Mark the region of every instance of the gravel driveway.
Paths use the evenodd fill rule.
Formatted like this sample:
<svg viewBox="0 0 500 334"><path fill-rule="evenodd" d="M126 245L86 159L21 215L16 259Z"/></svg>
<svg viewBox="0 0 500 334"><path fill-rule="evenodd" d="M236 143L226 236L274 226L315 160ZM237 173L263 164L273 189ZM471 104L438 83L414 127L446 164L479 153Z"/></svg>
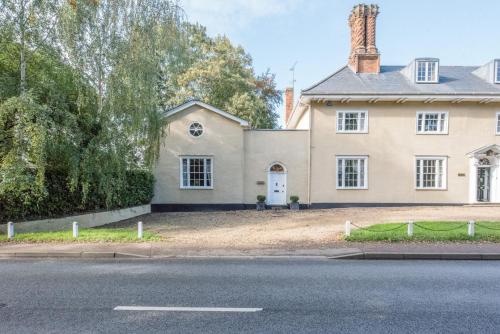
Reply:
<svg viewBox="0 0 500 334"><path fill-rule="evenodd" d="M316 210L305 210L297 212L286 210L271 210L260 212L252 210L242 211L212 212L164 213L156 213L144 216L140 218L144 223L145 229L158 232L166 238L166 243L173 248L200 249L222 249L235 248L239 249L278 248L325 248L337 245L341 240L345 221L350 220L359 225L364 225L389 222L397 222L411 220L443 220L447 221L466 220L493 220L500 221L500 206L461 206L441 207L404 207L382 208L351 208ZM127 226L134 225L137 219L112 224L116 226Z"/></svg>

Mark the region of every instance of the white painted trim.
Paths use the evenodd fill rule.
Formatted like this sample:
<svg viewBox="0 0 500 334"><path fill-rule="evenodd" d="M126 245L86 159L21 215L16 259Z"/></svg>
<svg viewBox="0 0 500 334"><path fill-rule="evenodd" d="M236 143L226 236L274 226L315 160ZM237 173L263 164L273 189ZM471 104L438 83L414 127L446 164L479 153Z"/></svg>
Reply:
<svg viewBox="0 0 500 334"><path fill-rule="evenodd" d="M500 68L500 59L496 59L498 60L495 60L494 77L494 83L499 84L500 82L500 76L499 72Z"/></svg>
<svg viewBox="0 0 500 334"><path fill-rule="evenodd" d="M369 114L368 110L353 110L344 109L340 110L336 110L336 121L335 119L336 124L335 125L336 133L343 134L366 134L368 133L369 125ZM343 115L343 128L345 128L345 113L355 113L359 114L364 113L365 115L365 122L364 127L363 129L355 130L339 130L338 127L339 114L342 113ZM358 122L359 120L359 115L358 117Z"/></svg>
<svg viewBox="0 0 500 334"><path fill-rule="evenodd" d="M414 164L414 190L432 190L445 191L449 189L447 187L448 183L448 156L436 156L428 155L422 156L416 154ZM442 187L423 187L422 185L423 183L421 178L420 182L421 186L417 187L417 160L443 160L443 174Z"/></svg>
<svg viewBox="0 0 500 334"><path fill-rule="evenodd" d="M267 191L266 204L271 205L286 205L287 203L287 199L288 189L287 191L288 185L288 171L287 173L286 168L283 164L279 163L285 168L285 172L271 172L269 169L271 167L268 167L268 173ZM285 190L284 201L283 203L271 203L270 200L272 192L271 191L271 176L274 175L283 175L284 179Z"/></svg>
<svg viewBox="0 0 500 334"><path fill-rule="evenodd" d="M284 163L283 163L279 161L275 161L268 165L268 166L266 171L270 173L280 173L280 172L271 172L271 167L273 167L275 165L280 165L284 170L284 172L281 172L282 173L287 173L288 171Z"/></svg>
<svg viewBox="0 0 500 334"><path fill-rule="evenodd" d="M490 145L488 145L467 153L468 156L472 156L486 152L489 150L493 150L498 152L499 154L500 152L500 145L494 144Z"/></svg>
<svg viewBox="0 0 500 334"><path fill-rule="evenodd" d="M449 112L447 111L428 110L424 111L417 111L416 113L415 126L416 134L419 135L448 135L449 133ZM424 130L425 120L425 116L431 114L446 114L445 118L445 122L443 131L426 131ZM422 130L420 132L418 129L418 122L419 114L423 116ZM438 122L440 122L440 118L438 118Z"/></svg>
<svg viewBox="0 0 500 334"><path fill-rule="evenodd" d="M112 310L119 311L135 311L172 312L225 312L240 313L259 312L263 310L262 308L237 308L215 307L165 307L143 306L117 306Z"/></svg>
<svg viewBox="0 0 500 334"><path fill-rule="evenodd" d="M426 84L439 83L439 70L440 64L438 59L417 59L416 58L414 68L415 66L415 83L420 84ZM436 63L436 77L435 79L430 81L424 80L418 80L418 67L419 63L425 63L426 69L426 78L427 76L430 62L431 63Z"/></svg>
<svg viewBox="0 0 500 334"><path fill-rule="evenodd" d="M335 175L335 185L337 190L365 190L369 189L368 181L369 181L368 175L369 173L369 155L336 155L335 164L336 162L335 170L336 174ZM364 187L353 187L339 186L338 183L339 179L338 178L338 161L341 160L346 160L344 159L351 160L364 160ZM343 170L342 173L343 176Z"/></svg>
<svg viewBox="0 0 500 334"><path fill-rule="evenodd" d="M187 129L188 135L193 138L198 139L202 137L205 133L205 127L203 123L199 121L194 121L190 123ZM190 130L191 126L195 123L196 123L200 124L202 128L202 132L201 135L197 136L192 135Z"/></svg>
<svg viewBox="0 0 500 334"><path fill-rule="evenodd" d="M246 121L231 114L214 107L208 104L204 103L200 101L190 101L170 110L165 113L165 117L169 117L174 115L191 107L196 105L208 110L209 110L222 116L229 119L239 123L242 127L248 127L249 123Z"/></svg>
<svg viewBox="0 0 500 334"><path fill-rule="evenodd" d="M180 165L179 174L180 178L179 179L179 188L183 190L213 190L214 188L215 179L214 172L214 157L209 155L182 155L180 156L179 157L179 167ZM183 167L182 160L184 159L210 159L211 161L211 186L207 187L208 186L184 186L183 183Z"/></svg>
<svg viewBox="0 0 500 334"><path fill-rule="evenodd" d="M480 102L486 100L490 102L500 102L500 93L497 94L494 93L490 94L461 94L403 94L396 95L394 94L348 94L324 95L303 95L304 103L309 103L313 100L336 101L340 101L347 98L352 102L357 102L366 101L377 98L379 102L388 102L397 101L402 99L406 102L423 102L431 99L435 102L449 102L457 100L462 100L462 102Z"/></svg>

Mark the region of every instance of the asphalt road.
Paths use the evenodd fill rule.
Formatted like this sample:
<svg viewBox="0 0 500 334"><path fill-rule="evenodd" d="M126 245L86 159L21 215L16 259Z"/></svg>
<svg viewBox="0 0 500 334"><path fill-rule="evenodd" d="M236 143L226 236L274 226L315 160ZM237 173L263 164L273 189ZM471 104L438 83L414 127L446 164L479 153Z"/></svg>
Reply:
<svg viewBox="0 0 500 334"><path fill-rule="evenodd" d="M500 333L500 262L390 261L281 260L199 260L108 261L56 260L32 261L0 260L0 333ZM211 312L121 311L113 310L117 306L263 308L256 312Z"/></svg>

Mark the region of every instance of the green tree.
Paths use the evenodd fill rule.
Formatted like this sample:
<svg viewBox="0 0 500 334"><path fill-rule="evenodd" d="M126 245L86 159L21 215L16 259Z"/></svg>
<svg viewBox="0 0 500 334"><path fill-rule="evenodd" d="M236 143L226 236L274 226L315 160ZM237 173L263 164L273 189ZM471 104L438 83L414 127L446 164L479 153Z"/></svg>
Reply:
<svg viewBox="0 0 500 334"><path fill-rule="evenodd" d="M19 86L20 95L27 93L27 76L26 76L28 60L28 49L32 52L41 47L48 45L52 45L58 18L57 14L60 1L56 0L0 0L0 19L2 23L1 28L3 34L10 34L14 41L18 43L19 61Z"/></svg>
<svg viewBox="0 0 500 334"><path fill-rule="evenodd" d="M268 71L260 75L256 75L253 69L252 58L241 46L234 46L227 37L221 35L211 39L203 26L186 23L182 27L182 31L175 54L170 54L167 62L165 79L167 88L164 93L164 105L170 107L191 99L199 99L249 121L254 128L273 128L277 126L277 116L276 109L281 104L281 93L276 87L275 76Z"/></svg>

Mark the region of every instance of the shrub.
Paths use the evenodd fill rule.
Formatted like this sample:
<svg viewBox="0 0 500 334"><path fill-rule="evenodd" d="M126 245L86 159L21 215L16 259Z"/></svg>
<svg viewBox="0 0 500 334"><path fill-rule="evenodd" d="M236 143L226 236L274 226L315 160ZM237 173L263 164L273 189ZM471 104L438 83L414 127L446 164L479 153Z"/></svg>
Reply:
<svg viewBox="0 0 500 334"><path fill-rule="evenodd" d="M47 195L41 198L38 194L29 189L5 192L0 195L0 222L5 223L10 220L41 219L76 214L91 211L107 209L116 209L146 204L150 203L154 193L154 177L148 170L130 170L125 173L125 186L116 190L112 203L107 205L105 196L97 191L98 186L94 184L90 185L89 196L84 202L80 186L72 191L68 184L68 176L61 172L46 172L46 191Z"/></svg>
<svg viewBox="0 0 500 334"><path fill-rule="evenodd" d="M266 196L262 195L258 195L257 198L257 202L262 203L264 203L266 199Z"/></svg>
<svg viewBox="0 0 500 334"><path fill-rule="evenodd" d="M290 201L293 203L298 203L299 201L299 197L297 196L290 196Z"/></svg>

